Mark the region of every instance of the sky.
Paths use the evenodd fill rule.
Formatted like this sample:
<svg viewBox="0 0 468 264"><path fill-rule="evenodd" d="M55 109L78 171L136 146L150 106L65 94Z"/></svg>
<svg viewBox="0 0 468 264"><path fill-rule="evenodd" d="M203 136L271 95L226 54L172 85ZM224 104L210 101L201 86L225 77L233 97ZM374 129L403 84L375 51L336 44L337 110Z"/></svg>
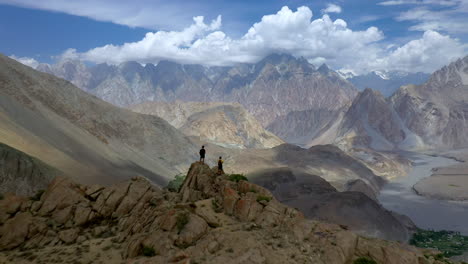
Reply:
<svg viewBox="0 0 468 264"><path fill-rule="evenodd" d="M362 74L374 70L398 70L412 72L432 72L458 58L468 55L468 0L339 0L333 1L303 0L232 0L228 1L200 0L125 0L0 0L0 52L33 67L41 63L52 63L65 59L79 59L91 64L98 63L119 64L126 61L137 61L143 64L169 60L187 64L202 64L207 66L232 65L239 63L255 63L271 53L285 53L304 58L317 65L325 63L334 69Z"/></svg>

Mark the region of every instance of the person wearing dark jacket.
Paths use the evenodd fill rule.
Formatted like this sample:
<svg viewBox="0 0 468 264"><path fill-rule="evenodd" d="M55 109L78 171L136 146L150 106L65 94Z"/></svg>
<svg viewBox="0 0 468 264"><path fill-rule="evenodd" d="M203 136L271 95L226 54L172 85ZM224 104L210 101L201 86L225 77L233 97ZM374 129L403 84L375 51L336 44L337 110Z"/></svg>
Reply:
<svg viewBox="0 0 468 264"><path fill-rule="evenodd" d="M199 152L200 156L200 162L204 163L205 159L206 150L205 149L203 145Z"/></svg>
<svg viewBox="0 0 468 264"><path fill-rule="evenodd" d="M221 156L220 155L218 162L218 174L222 174L224 173L223 170L223 162L225 161L223 161Z"/></svg>

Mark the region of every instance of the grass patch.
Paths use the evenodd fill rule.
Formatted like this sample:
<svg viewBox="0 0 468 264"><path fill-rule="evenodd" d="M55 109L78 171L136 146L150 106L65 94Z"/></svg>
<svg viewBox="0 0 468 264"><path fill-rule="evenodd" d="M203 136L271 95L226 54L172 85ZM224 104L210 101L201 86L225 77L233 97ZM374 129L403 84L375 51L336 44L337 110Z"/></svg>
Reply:
<svg viewBox="0 0 468 264"><path fill-rule="evenodd" d="M231 181L238 182L241 180L248 181L247 177L244 176L246 175L240 174L230 174L228 179Z"/></svg>
<svg viewBox="0 0 468 264"><path fill-rule="evenodd" d="M355 264L377 264L377 262L371 259L365 257L361 257L357 259L352 263Z"/></svg>
<svg viewBox="0 0 468 264"><path fill-rule="evenodd" d="M174 192L179 192L180 189L187 175L179 174L175 176L173 180L170 181L166 187L169 191Z"/></svg>
<svg viewBox="0 0 468 264"><path fill-rule="evenodd" d="M410 241L410 244L422 248L434 248L442 252L442 256L447 258L454 256L461 255L468 250L468 236L462 236L459 232L449 231L444 230L440 231L427 230L417 229L419 230L415 233Z"/></svg>
<svg viewBox="0 0 468 264"><path fill-rule="evenodd" d="M179 234L185 226L189 221L189 217L188 213L185 212L178 215L176 221L176 225L178 232Z"/></svg>
<svg viewBox="0 0 468 264"><path fill-rule="evenodd" d="M264 201L268 202L271 201L271 197L268 196L258 195L256 201L259 202Z"/></svg>
<svg viewBox="0 0 468 264"><path fill-rule="evenodd" d="M145 246L142 251L143 255L147 257L152 257L156 255L155 249L152 247Z"/></svg>
<svg viewBox="0 0 468 264"><path fill-rule="evenodd" d="M30 197L30 200L36 201L40 201L40 200L42 196L45 191L46 190L38 190L34 196Z"/></svg>

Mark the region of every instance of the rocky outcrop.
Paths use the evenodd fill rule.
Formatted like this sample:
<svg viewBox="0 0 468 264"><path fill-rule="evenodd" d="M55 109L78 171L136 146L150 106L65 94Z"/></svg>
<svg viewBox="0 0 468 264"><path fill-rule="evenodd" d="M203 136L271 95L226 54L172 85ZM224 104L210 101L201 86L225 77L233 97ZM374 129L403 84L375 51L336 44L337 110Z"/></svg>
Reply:
<svg viewBox="0 0 468 264"><path fill-rule="evenodd" d="M20 205L9 209L0 224L0 261L9 262L35 263L47 261L74 262L89 259L94 262L119 263L126 259L128 263L321 263L347 264L360 257L367 257L383 264L403 263L414 264L441 263L428 253L415 248L397 243L361 237L339 226L305 219L300 212L278 202L267 189L244 181L231 181L230 175L215 175L206 164L193 163L180 194L165 191L153 186L146 179L138 178L109 187L85 186L74 183L65 178L56 178L38 201L19 199L14 196L7 197L0 202L0 212L7 212L6 208L15 200ZM99 250L99 254L94 252L95 248ZM71 248L75 253L68 253Z"/></svg>
<svg viewBox="0 0 468 264"><path fill-rule="evenodd" d="M172 103L162 102L147 102L131 107L132 110L139 113L155 115L164 119L184 133L185 135L195 137L201 141L207 142L230 148L270 148L284 143L281 139L263 128L259 122L238 103L191 102L185 102L177 101Z"/></svg>
<svg viewBox="0 0 468 264"><path fill-rule="evenodd" d="M23 196L31 196L40 190L44 190L52 179L61 173L57 170L51 167L39 160L6 145L0 143L0 195L9 192Z"/></svg>

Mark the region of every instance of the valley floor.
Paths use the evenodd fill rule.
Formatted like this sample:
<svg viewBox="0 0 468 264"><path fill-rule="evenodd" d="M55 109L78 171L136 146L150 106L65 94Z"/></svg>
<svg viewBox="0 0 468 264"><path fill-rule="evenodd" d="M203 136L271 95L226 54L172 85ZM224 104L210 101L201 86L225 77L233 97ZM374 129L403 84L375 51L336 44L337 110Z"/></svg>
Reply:
<svg viewBox="0 0 468 264"><path fill-rule="evenodd" d="M415 223L418 227L426 229L445 230L449 230L458 231L466 235L468 234L468 227L465 223L468 218L468 202L441 200L433 198L429 195L422 196L417 194L413 188L429 180L433 183L432 177L445 177L443 176L431 176L435 167L438 172L457 167L460 163L455 160L446 157L432 156L416 153L404 153L405 156L413 162L413 169L409 172L407 177L400 177L389 183L383 187L378 198L384 207L395 212L409 216ZM450 183L444 182L433 185L431 190L442 190L451 187ZM418 192L420 192L419 187L416 187Z"/></svg>

